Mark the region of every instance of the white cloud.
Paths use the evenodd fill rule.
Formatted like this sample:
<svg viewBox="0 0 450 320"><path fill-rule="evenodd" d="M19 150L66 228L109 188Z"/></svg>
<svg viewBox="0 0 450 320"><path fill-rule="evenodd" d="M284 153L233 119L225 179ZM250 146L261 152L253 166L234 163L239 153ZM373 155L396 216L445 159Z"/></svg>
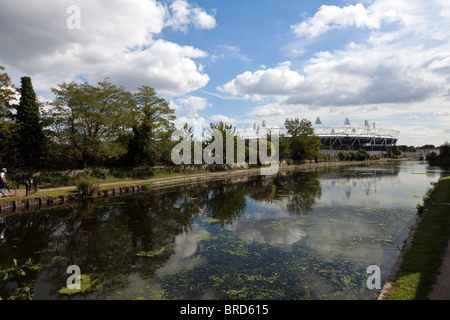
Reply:
<svg viewBox="0 0 450 320"><path fill-rule="evenodd" d="M284 62L274 68L259 70L253 73L248 71L238 76L233 80L223 86L218 88L219 91L233 94L234 95L274 95L287 94L291 93L304 82L304 77L295 71L290 70L291 62Z"/></svg>
<svg viewBox="0 0 450 320"><path fill-rule="evenodd" d="M185 0L174 0L170 7L172 14L169 18L166 24L176 30L186 32L189 25L192 24L199 29L206 29L210 30L215 28L217 24L215 18L206 12L202 9L191 5Z"/></svg>
<svg viewBox="0 0 450 320"><path fill-rule="evenodd" d="M439 73L434 70L423 65L425 57L420 50L414 51L410 47L407 52L378 51L371 47L361 46L331 53L327 52L317 53L315 57L309 60L302 70L292 70L289 63L285 63L274 68L243 73L217 89L236 96L255 95L272 96L283 100L288 104L303 104L317 106L331 106L360 105L382 103L397 103L413 101L423 101L437 94L445 93L448 88L446 76Z"/></svg>
<svg viewBox="0 0 450 320"><path fill-rule="evenodd" d="M235 125L237 121L236 119L228 117L229 116L221 115L214 115L212 116L211 117L211 121L214 123L223 122L227 124L230 124Z"/></svg>
<svg viewBox="0 0 450 320"><path fill-rule="evenodd" d="M175 121L175 127L179 129L181 129L187 122L188 126L190 126L197 130L200 135L202 130L198 130L200 127L200 129L206 126L206 120L202 117L188 117L184 116L182 117L177 117Z"/></svg>
<svg viewBox="0 0 450 320"><path fill-rule="evenodd" d="M316 37L321 35L332 29L336 28L355 27L360 28L364 27L370 29L380 29L382 22L391 23L397 21L401 21L405 18L399 12L395 6L390 5L390 9L384 10L386 1L376 1L366 9L363 4L359 3L355 5L350 5L342 8L335 6L322 5L316 14L311 18L298 24L290 26L297 36Z"/></svg>
<svg viewBox="0 0 450 320"><path fill-rule="evenodd" d="M205 109L206 107L211 106L207 99L200 97L192 96L188 96L190 97L186 97L180 98L176 100L176 104L180 106L177 110L179 112L183 111L187 111L187 117L195 117L193 118L199 117L199 116L198 112Z"/></svg>
<svg viewBox="0 0 450 320"><path fill-rule="evenodd" d="M155 0L142 1L138 0L125 1L121 0L102 1L98 0L77 0L76 5L80 7L81 19L80 29L73 30L67 29L66 20L70 17L65 10L74 2L67 0L56 1L48 0L4 0L1 5L0 16L0 41L2 48L0 55L0 62L12 70L32 76L34 81L45 84L47 90L58 83L74 80L78 78L94 82L110 77L113 82L129 87L133 91L138 85L148 84L167 97L185 94L205 86L209 81L209 76L203 72L202 67L196 60L205 58L209 55L201 50L161 39L162 29L175 26L171 23L175 16L183 17L182 11L168 8L160 2ZM198 28L210 29L215 26L215 20L201 9L190 5L185 1L176 1L172 4L185 4L189 13L184 20L180 20L179 27L193 25Z"/></svg>
<svg viewBox="0 0 450 320"><path fill-rule="evenodd" d="M379 104L405 104L415 102L424 102L434 97L445 99L450 98L450 45L448 41L436 40L446 33L449 40L450 21L442 14L436 17L436 13L448 11L448 6L423 0L411 1L400 0L396 1L376 0L366 7L362 3L341 8L333 6L322 6L313 17L296 26L296 34L316 36L332 28L354 27L369 28L365 39L358 35L358 43L353 41L344 44L341 50L317 52L308 61L285 63L272 68L244 72L219 88L222 92L241 97L271 98L287 105L306 105L314 107L335 106L361 106ZM386 29L382 24L397 22ZM301 66L293 69L294 64Z"/></svg>

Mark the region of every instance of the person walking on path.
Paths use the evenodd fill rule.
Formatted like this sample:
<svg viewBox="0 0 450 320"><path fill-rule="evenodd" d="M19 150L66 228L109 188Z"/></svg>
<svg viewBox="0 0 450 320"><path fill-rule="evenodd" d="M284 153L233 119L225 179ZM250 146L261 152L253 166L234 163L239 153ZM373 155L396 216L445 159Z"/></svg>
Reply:
<svg viewBox="0 0 450 320"><path fill-rule="evenodd" d="M6 174L7 170L8 169L4 168L1 170L0 177L0 192L2 195L2 197L7 197L5 193L5 190L8 189L8 183L6 178Z"/></svg>

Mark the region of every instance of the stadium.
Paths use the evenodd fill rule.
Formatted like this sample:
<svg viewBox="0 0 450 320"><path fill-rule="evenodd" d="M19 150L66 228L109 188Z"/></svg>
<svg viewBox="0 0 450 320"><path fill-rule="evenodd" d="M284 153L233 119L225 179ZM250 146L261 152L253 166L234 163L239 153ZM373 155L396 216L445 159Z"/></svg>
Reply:
<svg viewBox="0 0 450 320"><path fill-rule="evenodd" d="M385 151L386 147L390 147L396 145L400 135L400 131L386 128L376 128L376 123L373 123L372 127L366 119L364 126L351 126L350 122L348 118L345 119L344 126L340 127L324 127L319 118L317 118L314 129L316 134L321 138L322 144L334 149L338 149L347 144L353 150L364 149L368 151Z"/></svg>
<svg viewBox="0 0 450 320"><path fill-rule="evenodd" d="M386 128L377 128L375 123L370 124L366 119L364 126L352 126L348 118L345 119L343 126L337 127L332 127L324 126L318 117L314 126L314 133L320 137L323 145L332 149L348 149L355 150L364 149L368 151L385 151L386 147L390 147L396 145L400 135L400 131ZM283 134L287 136L285 128L271 127L267 126L264 120L261 125L254 124L254 128L240 130L241 136L248 140L257 139L265 137L269 134Z"/></svg>

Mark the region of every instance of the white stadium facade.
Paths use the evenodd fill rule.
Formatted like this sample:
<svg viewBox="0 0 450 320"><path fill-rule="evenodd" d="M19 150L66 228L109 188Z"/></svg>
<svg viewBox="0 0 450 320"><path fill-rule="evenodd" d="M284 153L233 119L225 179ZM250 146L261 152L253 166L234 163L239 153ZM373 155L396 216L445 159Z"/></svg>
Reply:
<svg viewBox="0 0 450 320"><path fill-rule="evenodd" d="M324 126L318 117L314 126L314 133L321 138L322 144L333 149L341 149L346 146L354 150L364 149L368 151L385 151L387 147L391 147L397 144L400 135L400 131L386 128L377 128L375 123L370 124L366 119L364 126L352 126L348 118L345 119L343 126L335 127L330 127ZM271 127L266 125L266 121L263 121L261 125L254 124L253 128L239 130L240 135L247 140L265 138L269 134L283 134L287 136L285 128Z"/></svg>

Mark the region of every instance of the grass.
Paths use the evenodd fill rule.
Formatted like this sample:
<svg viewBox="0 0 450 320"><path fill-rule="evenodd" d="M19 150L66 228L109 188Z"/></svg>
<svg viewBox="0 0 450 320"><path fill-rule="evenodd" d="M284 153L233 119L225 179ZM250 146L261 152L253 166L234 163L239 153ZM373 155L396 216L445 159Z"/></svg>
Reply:
<svg viewBox="0 0 450 320"><path fill-rule="evenodd" d="M416 232L410 249L405 253L402 264L393 285L393 291L389 296L389 300L427 300L437 276L442 262L442 258L450 237L450 204L450 177L441 179L435 188L428 194L424 205L425 211L425 215Z"/></svg>

